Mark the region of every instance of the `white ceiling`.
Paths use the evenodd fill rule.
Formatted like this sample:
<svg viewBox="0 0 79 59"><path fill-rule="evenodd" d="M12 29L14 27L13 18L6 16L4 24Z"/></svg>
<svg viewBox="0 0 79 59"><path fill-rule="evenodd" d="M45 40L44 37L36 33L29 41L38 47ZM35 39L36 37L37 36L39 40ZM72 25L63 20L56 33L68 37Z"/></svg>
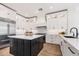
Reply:
<svg viewBox="0 0 79 59"><path fill-rule="evenodd" d="M43 14L55 11L68 8L72 7L70 8L77 6L79 6L79 4L75 3L3 3L6 5L16 10L20 13L25 16L36 16L40 14ZM38 12L39 7L40 8L43 8L43 11L42 12ZM54 8L50 9L51 5L53 7Z"/></svg>

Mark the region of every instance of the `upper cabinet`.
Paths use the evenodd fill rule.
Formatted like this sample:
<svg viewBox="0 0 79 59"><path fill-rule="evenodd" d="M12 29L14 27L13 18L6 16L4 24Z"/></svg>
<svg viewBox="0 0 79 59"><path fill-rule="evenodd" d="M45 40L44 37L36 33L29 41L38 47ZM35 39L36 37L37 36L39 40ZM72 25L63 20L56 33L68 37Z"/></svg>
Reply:
<svg viewBox="0 0 79 59"><path fill-rule="evenodd" d="M16 24L12 23L9 23L9 34L15 34L16 32Z"/></svg>
<svg viewBox="0 0 79 59"><path fill-rule="evenodd" d="M5 18L0 17L0 35L3 35L14 34L16 33L15 28L16 30L16 25L15 27L16 23L16 22L12 20Z"/></svg>
<svg viewBox="0 0 79 59"><path fill-rule="evenodd" d="M0 21L0 35L5 35L9 32L6 31L8 30L7 25L8 23Z"/></svg>
<svg viewBox="0 0 79 59"><path fill-rule="evenodd" d="M67 29L68 24L67 23L68 19L67 18L68 14L67 16L67 10L62 10L60 11L49 13L46 15L47 23L47 30L55 30L59 29L61 31L66 31Z"/></svg>
<svg viewBox="0 0 79 59"><path fill-rule="evenodd" d="M19 31L19 29L23 30L27 28L28 25L29 28L29 22L27 25L26 21L27 20L29 19L26 19L20 16L21 15L16 15L16 27Z"/></svg>

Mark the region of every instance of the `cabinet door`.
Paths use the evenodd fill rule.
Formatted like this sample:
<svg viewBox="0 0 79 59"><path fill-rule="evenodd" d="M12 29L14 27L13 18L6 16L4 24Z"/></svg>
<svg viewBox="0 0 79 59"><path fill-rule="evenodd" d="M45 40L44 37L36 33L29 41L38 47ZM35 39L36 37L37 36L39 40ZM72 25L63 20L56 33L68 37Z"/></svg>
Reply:
<svg viewBox="0 0 79 59"><path fill-rule="evenodd" d="M63 56L77 56L78 54L77 53L78 51L67 42L64 40L63 41L63 45L62 43L61 49Z"/></svg>
<svg viewBox="0 0 79 59"><path fill-rule="evenodd" d="M68 52L67 56L77 56L77 52L71 47L69 47L71 46L67 47L67 54Z"/></svg>
<svg viewBox="0 0 79 59"><path fill-rule="evenodd" d="M64 39L62 42L63 42L62 45L62 52L63 56L68 56L69 55L67 43Z"/></svg>
<svg viewBox="0 0 79 59"><path fill-rule="evenodd" d="M56 44L61 44L61 40L60 36L56 35L51 35L47 34L46 37L46 42Z"/></svg>
<svg viewBox="0 0 79 59"><path fill-rule="evenodd" d="M46 34L46 42L49 43L51 42L51 38L49 37L52 37L48 34Z"/></svg>
<svg viewBox="0 0 79 59"><path fill-rule="evenodd" d="M16 39L10 39L10 53L14 55L18 55L18 40Z"/></svg>
<svg viewBox="0 0 79 59"><path fill-rule="evenodd" d="M53 35L52 38L53 36L53 43L55 44L59 44L60 46L61 42L61 37L57 35Z"/></svg>
<svg viewBox="0 0 79 59"><path fill-rule="evenodd" d="M66 29L67 29L67 11L62 11L64 12L60 12L47 15L47 29L63 29L61 28Z"/></svg>
<svg viewBox="0 0 79 59"><path fill-rule="evenodd" d="M7 35L8 34L8 30L7 25L9 23L1 21L0 22L0 35Z"/></svg>
<svg viewBox="0 0 79 59"><path fill-rule="evenodd" d="M31 41L31 54L32 56L36 56L38 54L40 47L40 42L38 37L37 39L35 39Z"/></svg>
<svg viewBox="0 0 79 59"><path fill-rule="evenodd" d="M24 54L24 40L20 39L15 39L19 41L17 43L19 44L15 47L17 47L17 56L23 56Z"/></svg>
<svg viewBox="0 0 79 59"><path fill-rule="evenodd" d="M31 41L31 55L33 56L34 54L34 56L38 55L41 50L43 47L43 37L39 37L41 38L37 38Z"/></svg>
<svg viewBox="0 0 79 59"><path fill-rule="evenodd" d="M22 40L25 42L23 44L24 56L30 56L31 54L31 47L32 49L31 45L31 41L29 40Z"/></svg>
<svg viewBox="0 0 79 59"><path fill-rule="evenodd" d="M9 23L9 34L16 34L16 24Z"/></svg>
<svg viewBox="0 0 79 59"><path fill-rule="evenodd" d="M68 43L67 44L67 48L68 56L77 56L79 51L74 47Z"/></svg>
<svg viewBox="0 0 79 59"><path fill-rule="evenodd" d="M58 35L57 36L57 45L58 43L61 47L61 42L64 40Z"/></svg>
<svg viewBox="0 0 79 59"><path fill-rule="evenodd" d="M63 40L61 42L61 48L62 54L63 56L67 56L68 54L67 50L68 52L67 43L67 42Z"/></svg>
<svg viewBox="0 0 79 59"><path fill-rule="evenodd" d="M39 38L38 43L39 41L39 52L43 47L44 39L44 35L43 37Z"/></svg>

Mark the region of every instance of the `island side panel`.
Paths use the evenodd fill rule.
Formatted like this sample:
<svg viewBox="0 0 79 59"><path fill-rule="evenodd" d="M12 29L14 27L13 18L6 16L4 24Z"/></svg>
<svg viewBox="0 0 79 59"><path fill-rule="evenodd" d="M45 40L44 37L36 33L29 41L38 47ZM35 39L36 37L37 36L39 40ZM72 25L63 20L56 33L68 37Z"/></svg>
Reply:
<svg viewBox="0 0 79 59"><path fill-rule="evenodd" d="M43 42L44 44L43 40L44 36L37 38L31 41L31 55L33 56L37 56L40 52L43 47Z"/></svg>
<svg viewBox="0 0 79 59"><path fill-rule="evenodd" d="M18 40L14 39L10 39L10 52L11 54L16 56L17 54L18 56L18 49L17 51L18 47Z"/></svg>
<svg viewBox="0 0 79 59"><path fill-rule="evenodd" d="M17 47L18 52L17 56L23 56L24 54L24 40L22 39L15 39L18 40L18 47L17 45L18 49Z"/></svg>
<svg viewBox="0 0 79 59"><path fill-rule="evenodd" d="M11 39L10 49L10 53L16 56L30 56L31 55L30 52L30 41L29 40L19 39Z"/></svg>
<svg viewBox="0 0 79 59"><path fill-rule="evenodd" d="M31 56L31 40L24 40L23 48L24 50L24 56Z"/></svg>

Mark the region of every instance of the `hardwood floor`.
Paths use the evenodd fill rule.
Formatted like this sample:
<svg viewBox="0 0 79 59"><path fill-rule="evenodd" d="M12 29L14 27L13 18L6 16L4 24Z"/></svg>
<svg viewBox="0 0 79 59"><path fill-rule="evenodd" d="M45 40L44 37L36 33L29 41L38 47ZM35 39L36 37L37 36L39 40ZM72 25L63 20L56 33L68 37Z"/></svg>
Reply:
<svg viewBox="0 0 79 59"><path fill-rule="evenodd" d="M44 47L38 55L39 56L62 56L61 49L60 51L60 46L58 45L46 43L45 42Z"/></svg>
<svg viewBox="0 0 79 59"><path fill-rule="evenodd" d="M53 44L45 43L43 48L38 55L39 56L62 56L61 49L60 51L60 46L58 45ZM14 56L9 53L9 47L2 49L0 49L0 56Z"/></svg>
<svg viewBox="0 0 79 59"><path fill-rule="evenodd" d="M9 47L2 49L0 49L0 56L12 56L9 52Z"/></svg>

